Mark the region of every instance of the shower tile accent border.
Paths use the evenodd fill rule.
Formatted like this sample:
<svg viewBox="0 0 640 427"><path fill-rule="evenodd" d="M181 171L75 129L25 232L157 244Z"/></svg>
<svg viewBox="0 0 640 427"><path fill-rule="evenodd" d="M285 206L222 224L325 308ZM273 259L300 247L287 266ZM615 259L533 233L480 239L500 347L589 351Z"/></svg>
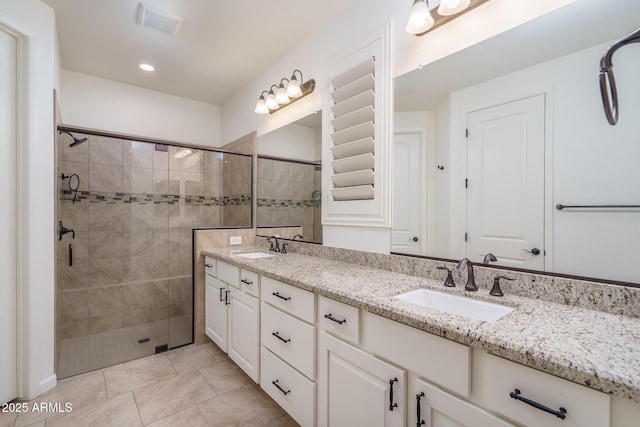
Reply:
<svg viewBox="0 0 640 427"><path fill-rule="evenodd" d="M320 201L308 200L295 200L287 199L289 200L281 199L269 199L257 198L257 207L289 207L293 208L300 207L320 207Z"/></svg>
<svg viewBox="0 0 640 427"><path fill-rule="evenodd" d="M482 289L490 289L494 277L499 274L507 275L516 279L515 281L502 283L501 287L504 293L529 298L610 313L640 319L640 288L610 284L593 280L570 278L492 268L474 264L474 271L478 287ZM454 262L390 254L383 254L331 247L295 241L289 241L288 251L378 269L420 277L444 281L445 275L436 267L443 266L452 269L455 283L463 284L466 279L466 271L458 271ZM269 246L266 237L256 237L256 245L265 248Z"/></svg>
<svg viewBox="0 0 640 427"><path fill-rule="evenodd" d="M85 191L78 191L76 197L76 202L88 201L90 203L118 203L116 202L147 204L147 203L160 204L167 204L171 205L182 202L190 205L199 206L224 206L247 205L251 204L251 194L245 194L214 196L190 195L166 194L141 193L107 192ZM67 190L59 190L59 200L64 201L73 201L74 197L74 192Z"/></svg>

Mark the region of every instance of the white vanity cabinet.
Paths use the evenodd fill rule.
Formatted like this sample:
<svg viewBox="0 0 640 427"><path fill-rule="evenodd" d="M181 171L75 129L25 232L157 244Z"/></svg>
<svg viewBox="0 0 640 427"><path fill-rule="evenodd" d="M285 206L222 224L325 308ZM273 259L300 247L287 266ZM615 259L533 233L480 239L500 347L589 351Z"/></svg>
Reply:
<svg viewBox="0 0 640 427"><path fill-rule="evenodd" d="M316 338L315 315L315 293L263 276L260 278L261 288L261 356L262 362L260 378L261 388L279 404L299 423L304 427L314 427L316 418Z"/></svg>
<svg viewBox="0 0 640 427"><path fill-rule="evenodd" d="M318 337L318 427L361 426L376 427L405 426L405 401L406 375L405 371L371 355L324 332L319 332Z"/></svg>
<svg viewBox="0 0 640 427"><path fill-rule="evenodd" d="M210 275L206 275L205 306L205 332L208 337L225 352L227 352L228 338L228 315L227 311L228 299L228 293L227 284Z"/></svg>

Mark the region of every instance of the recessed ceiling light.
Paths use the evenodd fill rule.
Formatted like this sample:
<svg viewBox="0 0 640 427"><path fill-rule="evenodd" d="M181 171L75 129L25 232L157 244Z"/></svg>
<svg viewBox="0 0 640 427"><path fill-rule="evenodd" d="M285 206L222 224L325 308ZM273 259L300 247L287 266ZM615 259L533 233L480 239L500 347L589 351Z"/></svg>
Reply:
<svg viewBox="0 0 640 427"><path fill-rule="evenodd" d="M139 64L139 68L145 71L149 71L150 72L155 70L155 69L152 65L143 63L141 64Z"/></svg>

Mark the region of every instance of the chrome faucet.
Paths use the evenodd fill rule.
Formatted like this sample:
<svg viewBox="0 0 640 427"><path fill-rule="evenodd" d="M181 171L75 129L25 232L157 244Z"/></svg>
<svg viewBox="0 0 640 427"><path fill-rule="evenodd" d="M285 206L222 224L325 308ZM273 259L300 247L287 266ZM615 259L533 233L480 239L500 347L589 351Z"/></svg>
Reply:
<svg viewBox="0 0 640 427"><path fill-rule="evenodd" d="M497 262L497 258L491 253L487 253L484 257L483 262L483 264L487 265L491 262Z"/></svg>
<svg viewBox="0 0 640 427"><path fill-rule="evenodd" d="M475 283L473 268L472 262L467 258L463 258L457 265L457 269L461 269L466 266L468 273L468 278L465 287L465 291L477 291L478 289Z"/></svg>
<svg viewBox="0 0 640 427"><path fill-rule="evenodd" d="M277 237L274 235L273 235L269 237L268 241L271 243L269 251L279 252L281 251ZM275 239L275 247L272 240L272 239Z"/></svg>

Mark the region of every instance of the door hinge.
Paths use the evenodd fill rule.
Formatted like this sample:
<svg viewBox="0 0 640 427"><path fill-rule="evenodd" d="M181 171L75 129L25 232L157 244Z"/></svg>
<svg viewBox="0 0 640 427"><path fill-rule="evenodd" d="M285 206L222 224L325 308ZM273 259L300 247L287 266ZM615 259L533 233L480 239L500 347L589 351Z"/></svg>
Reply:
<svg viewBox="0 0 640 427"><path fill-rule="evenodd" d="M469 233L465 232L464 237L465 242L469 241L468 240L468 234Z"/></svg>
<svg viewBox="0 0 640 427"><path fill-rule="evenodd" d="M465 135L468 139L469 135L469 131L467 127L465 130Z"/></svg>
<svg viewBox="0 0 640 427"><path fill-rule="evenodd" d="M468 188L468 180L466 177L465 182L465 188Z"/></svg>

